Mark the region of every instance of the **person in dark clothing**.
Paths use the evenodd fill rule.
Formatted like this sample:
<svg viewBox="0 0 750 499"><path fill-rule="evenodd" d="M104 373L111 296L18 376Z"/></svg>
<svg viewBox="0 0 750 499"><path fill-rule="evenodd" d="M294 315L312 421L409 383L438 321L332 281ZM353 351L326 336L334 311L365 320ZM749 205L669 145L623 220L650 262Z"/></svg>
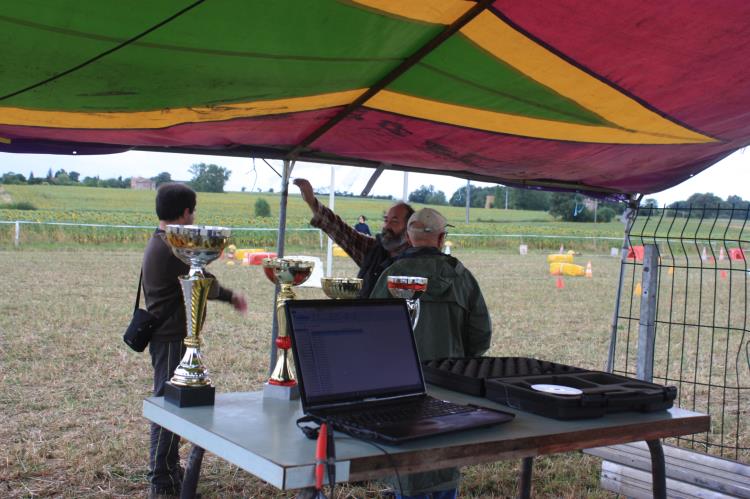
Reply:
<svg viewBox="0 0 750 499"><path fill-rule="evenodd" d="M310 224L322 230L342 248L354 261L360 269L358 277L363 279L363 285L359 296L365 299L369 296L382 271L393 263L394 258L410 246L406 236L406 225L414 210L410 205L402 202L393 205L384 216L382 229L380 233L373 237L358 232L316 199L311 184L305 179L300 178L293 181L299 187L303 199L309 206L313 214Z"/></svg>
<svg viewBox="0 0 750 499"><path fill-rule="evenodd" d="M367 235L371 235L370 229L367 223L366 222L366 218L364 215L360 215L358 222L354 227L357 231L363 234Z"/></svg>
<svg viewBox="0 0 750 499"><path fill-rule="evenodd" d="M196 193L184 184L167 183L159 187L156 198L156 211L160 224L146 245L142 264L143 288L147 310L158 318L169 315L153 334L149 347L153 372L153 396L163 396L165 383L171 378L185 351L183 340L187 334L185 308L178 277L189 273L189 266L175 256L165 238L165 227L170 224L185 225L193 224L196 204ZM149 470L150 498L167 498L179 496L182 478L182 469L179 463L179 436L155 424L151 424ZM224 288L215 281L209 293L209 298L229 303L238 311L244 313L248 307L243 295Z"/></svg>

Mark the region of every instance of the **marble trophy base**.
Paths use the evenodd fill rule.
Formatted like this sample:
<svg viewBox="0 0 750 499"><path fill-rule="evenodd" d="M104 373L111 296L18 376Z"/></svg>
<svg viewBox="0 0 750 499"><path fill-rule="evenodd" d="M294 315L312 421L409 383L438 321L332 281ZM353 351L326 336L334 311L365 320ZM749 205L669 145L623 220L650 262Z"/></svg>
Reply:
<svg viewBox="0 0 750 499"><path fill-rule="evenodd" d="M164 394L165 401L180 407L189 407L214 405L215 395L215 387L210 385L193 387L188 387L176 385L170 382L165 383Z"/></svg>
<svg viewBox="0 0 750 499"><path fill-rule="evenodd" d="M285 386L275 385L265 382L263 390L263 398L282 400L296 400L300 397L298 384L291 386Z"/></svg>

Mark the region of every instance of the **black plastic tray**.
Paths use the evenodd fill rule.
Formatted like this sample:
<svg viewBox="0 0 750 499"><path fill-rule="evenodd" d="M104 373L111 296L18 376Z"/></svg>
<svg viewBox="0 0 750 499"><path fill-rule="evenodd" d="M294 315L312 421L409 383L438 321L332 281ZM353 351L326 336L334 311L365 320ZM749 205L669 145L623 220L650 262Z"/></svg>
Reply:
<svg viewBox="0 0 750 499"><path fill-rule="evenodd" d="M524 376L490 379L486 380L486 398L513 408L557 419L579 419L600 417L608 413L629 411L650 412L671 408L678 392L674 386L665 386L598 371L585 371L571 374ZM536 384L548 384L568 386L580 389L583 393L579 395L560 395L541 392L530 387Z"/></svg>
<svg viewBox="0 0 750 499"><path fill-rule="evenodd" d="M584 372L585 370L575 367L524 357L475 357L471 358L450 358L434 360L423 363L423 371L426 382L455 391L481 397L485 397L485 379L504 377L512 377L533 375Z"/></svg>

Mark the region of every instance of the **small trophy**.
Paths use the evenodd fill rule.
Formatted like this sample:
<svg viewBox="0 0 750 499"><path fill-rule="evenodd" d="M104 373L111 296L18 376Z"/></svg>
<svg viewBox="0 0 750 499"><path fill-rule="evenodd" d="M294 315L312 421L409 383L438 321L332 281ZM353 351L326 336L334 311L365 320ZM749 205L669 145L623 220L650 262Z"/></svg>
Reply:
<svg viewBox="0 0 750 499"><path fill-rule="evenodd" d="M165 386L165 400L181 407L207 405L213 405L215 390L200 352L201 340L200 335L205 317L206 305L210 288L214 282L214 278L206 276L203 270L205 266L219 257L226 245L231 232L228 228L219 227L184 225L167 225L166 230L166 238L175 255L190 266L189 274L179 277L185 304L187 328L187 336L184 341L186 351L172 378Z"/></svg>
<svg viewBox="0 0 750 499"><path fill-rule="evenodd" d="M341 278L325 277L320 279L323 291L329 298L336 299L352 299L357 298L362 287L363 280L359 278Z"/></svg>
<svg viewBox="0 0 750 499"><path fill-rule="evenodd" d="M427 287L428 279L423 277L399 276L388 276L387 281L387 286L390 293L394 298L400 298L405 299L411 320L413 329L415 329L420 315L420 296L426 291Z"/></svg>
<svg viewBox="0 0 750 499"><path fill-rule="evenodd" d="M264 273L271 282L280 284L281 289L277 297L276 308L278 331L276 342L278 349L276 364L268 381L264 388L264 397L287 399L293 399L298 398L299 394L296 380L291 365L291 341L288 335L284 304L288 300L295 299L294 286L304 283L311 276L314 266L314 262L289 258L264 258L262 262Z"/></svg>

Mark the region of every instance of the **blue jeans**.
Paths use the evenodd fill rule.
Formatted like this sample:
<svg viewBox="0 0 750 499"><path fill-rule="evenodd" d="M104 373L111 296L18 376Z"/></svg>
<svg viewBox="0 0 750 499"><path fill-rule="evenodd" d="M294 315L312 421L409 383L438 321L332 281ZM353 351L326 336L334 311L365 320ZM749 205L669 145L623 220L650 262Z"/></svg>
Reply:
<svg viewBox="0 0 750 499"><path fill-rule="evenodd" d="M424 494L408 496L403 496L397 492L395 496L397 499L457 499L457 489L448 489L450 490L438 491Z"/></svg>

